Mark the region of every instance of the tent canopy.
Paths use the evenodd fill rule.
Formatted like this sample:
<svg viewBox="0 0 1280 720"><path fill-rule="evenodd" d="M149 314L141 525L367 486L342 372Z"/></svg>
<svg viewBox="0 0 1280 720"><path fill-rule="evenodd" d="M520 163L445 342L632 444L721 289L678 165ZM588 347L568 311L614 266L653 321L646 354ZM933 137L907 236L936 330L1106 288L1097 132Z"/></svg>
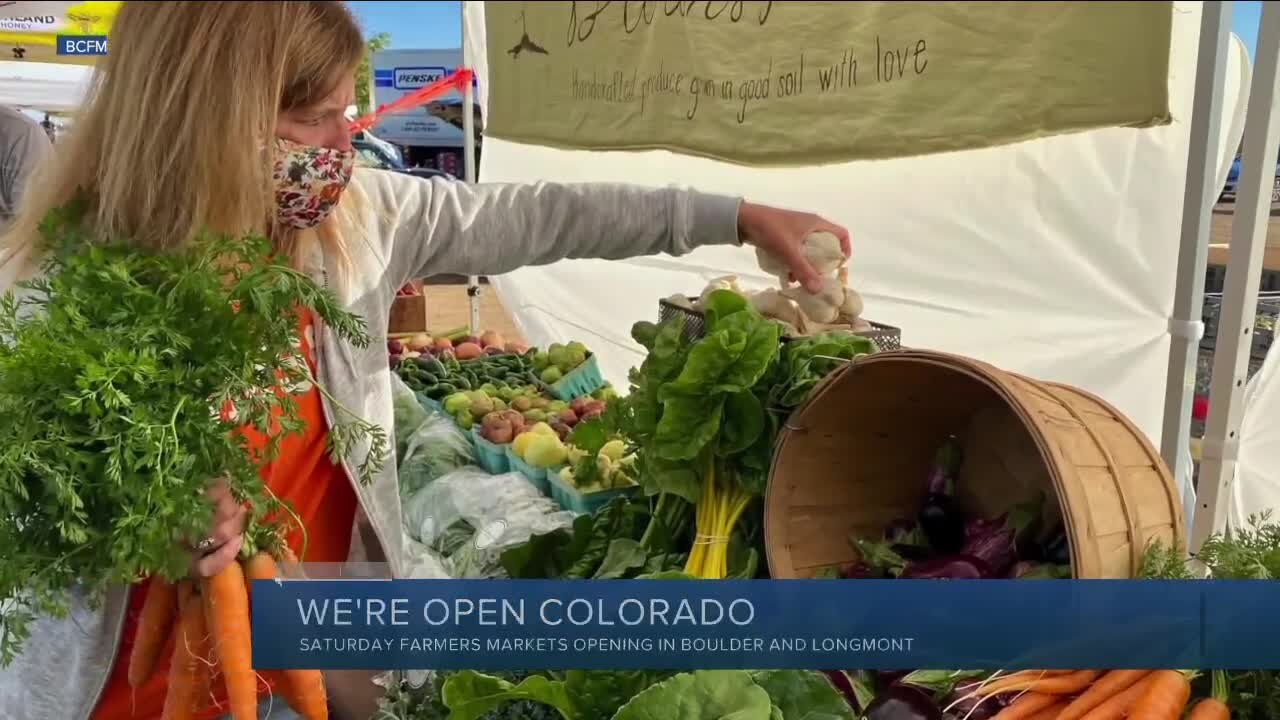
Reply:
<svg viewBox="0 0 1280 720"><path fill-rule="evenodd" d="M80 106L91 81L93 70L91 66L60 64L5 61L0 63L0 104L32 108L45 111L65 112L74 110Z"/></svg>

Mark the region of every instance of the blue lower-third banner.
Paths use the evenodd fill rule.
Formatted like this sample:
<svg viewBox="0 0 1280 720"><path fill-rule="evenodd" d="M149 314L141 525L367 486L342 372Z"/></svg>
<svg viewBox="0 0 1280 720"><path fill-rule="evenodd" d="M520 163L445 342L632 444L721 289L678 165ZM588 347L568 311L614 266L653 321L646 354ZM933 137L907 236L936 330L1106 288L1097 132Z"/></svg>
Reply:
<svg viewBox="0 0 1280 720"><path fill-rule="evenodd" d="M977 581L682 581L288 580L253 583L253 659L255 668L552 670L559 669L843 669L952 668L1227 668L1280 666L1280 621L1273 619L1280 604L1280 584L1271 582L995 580Z"/></svg>

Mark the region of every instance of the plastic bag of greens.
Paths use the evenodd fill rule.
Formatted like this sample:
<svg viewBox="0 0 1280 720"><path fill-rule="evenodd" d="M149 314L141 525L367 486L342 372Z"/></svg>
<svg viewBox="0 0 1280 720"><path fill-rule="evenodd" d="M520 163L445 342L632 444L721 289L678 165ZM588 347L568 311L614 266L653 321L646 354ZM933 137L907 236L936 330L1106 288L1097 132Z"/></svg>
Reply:
<svg viewBox="0 0 1280 720"><path fill-rule="evenodd" d="M498 559L503 549L524 543L532 536L571 526L575 514L562 510L517 473L493 476L478 468L466 467L439 478L403 500L404 531L415 540L428 546L441 555L451 576L458 578L478 578L499 577L503 575Z"/></svg>
<svg viewBox="0 0 1280 720"><path fill-rule="evenodd" d="M393 371L390 378L393 407L394 432L396 444L396 459L403 463L410 439L418 428L429 419L430 413L424 408L410 388Z"/></svg>
<svg viewBox="0 0 1280 720"><path fill-rule="evenodd" d="M450 579L451 577L439 555L428 546L416 541L412 538L406 536L404 549L406 560L404 577L411 579Z"/></svg>
<svg viewBox="0 0 1280 720"><path fill-rule="evenodd" d="M402 497L408 497L440 478L461 468L474 465L474 450L471 438L448 417L439 413L429 413L425 420L417 427L407 439L407 446L399 461L399 478Z"/></svg>

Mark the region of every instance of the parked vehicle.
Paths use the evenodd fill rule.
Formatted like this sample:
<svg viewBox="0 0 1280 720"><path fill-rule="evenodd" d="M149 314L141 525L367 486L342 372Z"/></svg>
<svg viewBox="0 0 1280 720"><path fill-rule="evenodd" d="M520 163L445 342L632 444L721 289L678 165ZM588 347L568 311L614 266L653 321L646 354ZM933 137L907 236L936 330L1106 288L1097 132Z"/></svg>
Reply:
<svg viewBox="0 0 1280 720"><path fill-rule="evenodd" d="M1238 181L1241 168L1242 161L1240 157L1236 157L1229 172L1227 180L1220 198L1220 202L1234 202L1236 198ZM1278 163L1275 180L1274 180L1271 198L1271 201L1274 205L1280 203L1280 163Z"/></svg>
<svg viewBox="0 0 1280 720"><path fill-rule="evenodd" d="M406 166L401 159L390 153L381 144L373 142L366 138L357 138L352 141L353 148L357 151L357 162L362 166L409 174L417 177L455 179L452 175L438 170L426 168L411 168Z"/></svg>

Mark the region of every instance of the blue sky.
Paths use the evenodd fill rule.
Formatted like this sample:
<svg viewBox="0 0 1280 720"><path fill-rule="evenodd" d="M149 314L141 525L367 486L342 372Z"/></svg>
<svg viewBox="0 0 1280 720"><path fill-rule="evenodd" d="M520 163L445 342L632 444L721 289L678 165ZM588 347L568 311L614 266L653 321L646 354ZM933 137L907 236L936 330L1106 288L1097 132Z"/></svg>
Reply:
<svg viewBox="0 0 1280 720"><path fill-rule="evenodd" d="M1257 0L1239 0L1232 3L1232 28L1234 33L1241 37L1248 49L1250 58L1254 58L1259 25L1261 9L1261 2Z"/></svg>
<svg viewBox="0 0 1280 720"><path fill-rule="evenodd" d="M368 35L386 31L391 35L393 48L412 49L453 48L460 47L461 19L461 3L457 0L434 0L411 2L366 0L350 3ZM1262 3L1258 0L1236 0L1232 5L1232 29L1246 44L1252 58L1255 49Z"/></svg>
<svg viewBox="0 0 1280 720"><path fill-rule="evenodd" d="M364 28L367 37L384 31L391 35L391 48L402 49L441 49L461 47L461 3L457 0L435 0L411 2L369 0L348 3Z"/></svg>

